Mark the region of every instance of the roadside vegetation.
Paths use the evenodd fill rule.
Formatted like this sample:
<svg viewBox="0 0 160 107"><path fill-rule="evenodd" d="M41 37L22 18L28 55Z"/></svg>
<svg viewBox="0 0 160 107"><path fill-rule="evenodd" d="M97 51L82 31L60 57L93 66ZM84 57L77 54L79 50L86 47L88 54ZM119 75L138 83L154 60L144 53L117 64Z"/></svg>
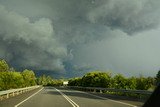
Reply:
<svg viewBox="0 0 160 107"><path fill-rule="evenodd" d="M105 88L118 89L135 90L146 90L153 91L160 82L160 70L157 74L156 77L147 77L140 75L142 76L136 77L135 76L129 77L125 77L124 75L120 74L112 75L112 73L110 72L94 71L86 74L82 77L73 78L69 79L68 85L71 86L89 87L98 87ZM138 94L131 93L115 92L107 91L103 91L103 93L115 95L127 96L137 98L143 99L147 99L150 95Z"/></svg>
<svg viewBox="0 0 160 107"><path fill-rule="evenodd" d="M36 85L53 86L58 86L62 85L62 80L56 80L52 78L49 76L41 75L43 76L37 77L36 78L34 71L26 69L20 72L16 71L14 68L10 68L6 61L4 60L0 60L0 91L3 90L13 89L18 88L27 87Z"/></svg>
<svg viewBox="0 0 160 107"><path fill-rule="evenodd" d="M67 81L69 81L68 84L69 86L73 86L92 87L113 88L114 89L123 89L142 90L154 90L154 89L160 82L160 70L155 77L145 77L141 75L142 76L136 77L135 76L129 77L125 77L124 75L120 74L113 75L111 72L93 71L94 72L90 72L81 77L72 78ZM9 66L5 60L0 60L0 90L6 90L10 89L19 88L37 85L50 86L59 86L63 85L63 79L55 79L49 76L43 75L37 78L34 72L34 71L26 69L20 72Z"/></svg>
<svg viewBox="0 0 160 107"><path fill-rule="evenodd" d="M113 76L112 75L110 72L94 71L92 72L90 72L86 74L82 77L73 78L69 79L69 86L74 86L91 87L101 87L106 88L123 89L127 89L144 90L150 90L154 89L154 88L158 82L159 80L159 76L158 78L154 77L146 77L142 76L136 77L135 76L129 77L125 77L125 76L121 74L117 74Z"/></svg>

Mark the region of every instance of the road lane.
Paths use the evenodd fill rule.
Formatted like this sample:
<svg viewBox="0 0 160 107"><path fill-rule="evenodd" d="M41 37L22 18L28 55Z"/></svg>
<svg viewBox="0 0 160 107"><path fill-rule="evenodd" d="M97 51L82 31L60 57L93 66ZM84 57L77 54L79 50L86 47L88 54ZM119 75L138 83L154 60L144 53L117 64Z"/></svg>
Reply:
<svg viewBox="0 0 160 107"><path fill-rule="evenodd" d="M96 95L87 94L84 92L72 90L60 89L58 89L70 98L80 106L78 107L137 107L134 105L125 103L112 100L105 98L94 96Z"/></svg>
<svg viewBox="0 0 160 107"><path fill-rule="evenodd" d="M73 107L79 107L79 105L77 104L71 99L59 90L55 88L55 90L59 92L70 104L72 104Z"/></svg>
<svg viewBox="0 0 160 107"><path fill-rule="evenodd" d="M41 89L27 98L14 106L15 107L17 107L28 100L32 97L39 93L42 89L43 90L44 87L41 88Z"/></svg>
<svg viewBox="0 0 160 107"><path fill-rule="evenodd" d="M0 101L0 107L14 107L14 105L15 105L22 101L23 100L24 100L30 96L35 93L43 87L39 87L39 88L29 91L19 95L12 97L9 98L4 100Z"/></svg>
<svg viewBox="0 0 160 107"><path fill-rule="evenodd" d="M17 99L19 101L16 101L16 98L13 97L16 102L16 104L14 101L14 105L13 106L13 101L11 102L8 101L8 99L4 101L0 102L0 107L14 107L15 105L20 104L16 107L134 107L134 105L130 104L131 103L127 104L123 102L119 102L118 100L111 100L107 98L102 97L88 93L87 93L80 91L73 90L61 88L47 87L45 87L45 88L38 92L38 90L30 96L32 96L33 97L29 98L25 101L24 102L24 98L20 97L23 99ZM5 105L1 102L7 102L6 105ZM23 96L25 95L21 95L18 97ZM20 103L21 102L23 103ZM2 106L1 105L2 103Z"/></svg>
<svg viewBox="0 0 160 107"><path fill-rule="evenodd" d="M45 87L44 89L34 96L32 97L28 100L24 102L20 105L17 107L74 107L58 92L55 88L51 87Z"/></svg>

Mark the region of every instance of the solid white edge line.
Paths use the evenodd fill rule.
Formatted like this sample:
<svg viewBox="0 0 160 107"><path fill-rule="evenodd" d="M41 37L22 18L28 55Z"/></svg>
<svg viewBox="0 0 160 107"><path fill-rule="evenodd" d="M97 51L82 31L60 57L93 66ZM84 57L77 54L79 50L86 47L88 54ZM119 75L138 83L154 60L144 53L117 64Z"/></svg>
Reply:
<svg viewBox="0 0 160 107"><path fill-rule="evenodd" d="M79 105L77 105L74 101L64 94L75 106L76 104L76 107L79 107Z"/></svg>
<svg viewBox="0 0 160 107"><path fill-rule="evenodd" d="M66 96L62 95L73 107L76 107Z"/></svg>
<svg viewBox="0 0 160 107"><path fill-rule="evenodd" d="M40 92L44 87L42 88L38 91L27 98L14 106L15 107L17 107L26 101Z"/></svg>
<svg viewBox="0 0 160 107"><path fill-rule="evenodd" d="M55 88L67 101L74 107L77 107L73 104L75 103L72 103L70 99L64 94L59 90Z"/></svg>
<svg viewBox="0 0 160 107"><path fill-rule="evenodd" d="M66 100L67 98L67 102L68 100L72 105L74 107L79 107L79 105L78 105L72 100L67 96L59 90L55 88Z"/></svg>
<svg viewBox="0 0 160 107"><path fill-rule="evenodd" d="M74 107L79 107L79 105L77 104L66 95L59 90L55 88L55 90L57 90L69 103Z"/></svg>
<svg viewBox="0 0 160 107"><path fill-rule="evenodd" d="M80 92L93 96L98 98L110 100L110 101L122 104L127 105L132 107L136 107L138 106L127 103L119 101L114 100L107 98L95 95L85 92L79 91Z"/></svg>

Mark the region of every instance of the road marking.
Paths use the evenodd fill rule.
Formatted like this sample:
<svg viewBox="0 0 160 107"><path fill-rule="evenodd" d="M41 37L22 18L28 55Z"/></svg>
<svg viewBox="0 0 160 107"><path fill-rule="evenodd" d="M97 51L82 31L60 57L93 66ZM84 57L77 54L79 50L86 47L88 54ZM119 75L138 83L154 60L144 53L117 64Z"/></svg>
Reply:
<svg viewBox="0 0 160 107"><path fill-rule="evenodd" d="M55 90L57 90L69 103L74 107L79 107L79 105L77 104L66 95L59 90L55 88Z"/></svg>
<svg viewBox="0 0 160 107"><path fill-rule="evenodd" d="M15 107L17 107L26 101L40 92L44 87L42 88L38 91L27 98L14 106Z"/></svg>
<svg viewBox="0 0 160 107"><path fill-rule="evenodd" d="M113 102L114 102L126 105L133 107L137 107L137 106L127 103L126 103L119 101L114 100L107 98L95 95L85 92L81 92L83 93L93 96L99 98L112 101ZM80 92L82 91L78 91Z"/></svg>

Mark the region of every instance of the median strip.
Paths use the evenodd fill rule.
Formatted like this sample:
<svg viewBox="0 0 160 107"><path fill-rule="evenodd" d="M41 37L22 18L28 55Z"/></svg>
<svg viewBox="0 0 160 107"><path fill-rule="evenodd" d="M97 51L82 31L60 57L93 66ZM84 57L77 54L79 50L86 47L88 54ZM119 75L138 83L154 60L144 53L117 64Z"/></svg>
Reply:
<svg viewBox="0 0 160 107"><path fill-rule="evenodd" d="M79 107L79 105L77 104L67 96L59 90L55 88L55 90L59 92L70 104L74 107Z"/></svg>

